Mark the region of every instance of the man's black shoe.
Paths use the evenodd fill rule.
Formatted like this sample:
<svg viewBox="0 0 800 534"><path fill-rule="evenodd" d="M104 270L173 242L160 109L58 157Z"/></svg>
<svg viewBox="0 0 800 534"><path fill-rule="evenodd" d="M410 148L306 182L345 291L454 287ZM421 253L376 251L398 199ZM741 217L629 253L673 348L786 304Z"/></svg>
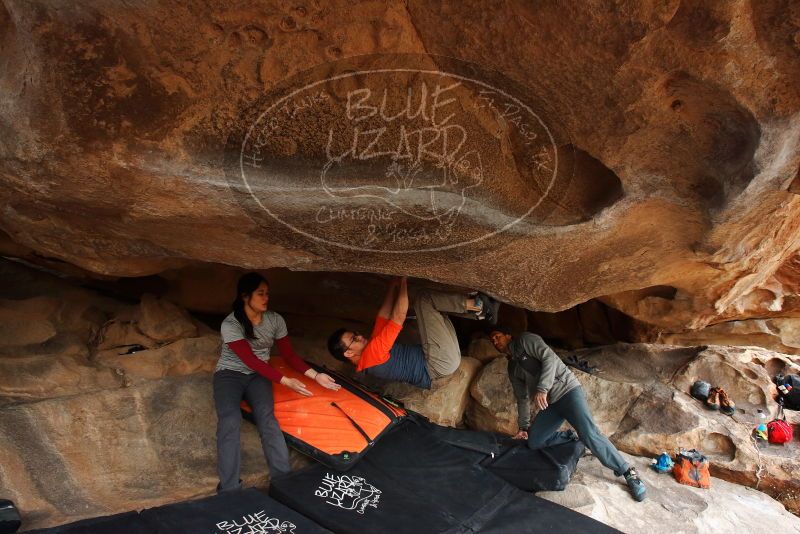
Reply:
<svg viewBox="0 0 800 534"><path fill-rule="evenodd" d="M500 302L484 293L478 293L478 295L475 299L477 303L481 306L481 310L478 315L479 319L485 320L492 325L497 325L500 303Z"/></svg>

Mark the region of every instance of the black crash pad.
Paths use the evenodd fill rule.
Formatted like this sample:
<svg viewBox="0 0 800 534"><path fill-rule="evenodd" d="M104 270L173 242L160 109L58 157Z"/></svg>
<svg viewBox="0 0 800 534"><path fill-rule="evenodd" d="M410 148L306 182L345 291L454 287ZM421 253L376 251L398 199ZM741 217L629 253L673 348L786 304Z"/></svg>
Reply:
<svg viewBox="0 0 800 534"><path fill-rule="evenodd" d="M35 531L41 534L232 534L331 534L328 530L272 499L265 493L255 489L239 490L197 500L147 509L140 513L132 512L111 516L89 519L53 528Z"/></svg>
<svg viewBox="0 0 800 534"><path fill-rule="evenodd" d="M227 492L200 500L163 506L142 511L139 516L153 528L152 532L162 533L255 534L282 534L286 533L305 534L326 534L330 532L271 498L264 492L252 488L239 491Z"/></svg>
<svg viewBox="0 0 800 534"><path fill-rule="evenodd" d="M32 531L29 533L42 534L153 534L155 531L139 517L138 512L133 511L109 516L98 517L79 521L51 528Z"/></svg>
<svg viewBox="0 0 800 534"><path fill-rule="evenodd" d="M410 420L390 431L359 463L346 473L337 472L318 464L271 481L271 496L327 528L341 534L362 534L368 532L389 532L393 534L448 533L548 533L556 531L576 533L614 533L618 531L581 514L519 490L492 473L475 461L474 452L455 447L434 438L428 430Z"/></svg>

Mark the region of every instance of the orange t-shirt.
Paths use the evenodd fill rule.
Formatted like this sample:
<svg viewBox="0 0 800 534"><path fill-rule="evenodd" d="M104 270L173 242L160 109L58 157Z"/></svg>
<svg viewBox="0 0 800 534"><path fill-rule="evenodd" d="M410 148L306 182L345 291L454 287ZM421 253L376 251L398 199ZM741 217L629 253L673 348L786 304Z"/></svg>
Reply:
<svg viewBox="0 0 800 534"><path fill-rule="evenodd" d="M361 357L356 367L356 371L361 371L368 368L382 364L389 360L390 356L390 351L402 329L402 325L383 317L377 316L369 341L362 352Z"/></svg>

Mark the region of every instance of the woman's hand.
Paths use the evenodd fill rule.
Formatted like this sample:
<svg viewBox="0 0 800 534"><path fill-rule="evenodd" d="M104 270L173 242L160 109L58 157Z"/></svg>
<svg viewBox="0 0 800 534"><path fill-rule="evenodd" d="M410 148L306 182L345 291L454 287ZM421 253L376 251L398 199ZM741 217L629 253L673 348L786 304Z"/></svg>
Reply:
<svg viewBox="0 0 800 534"><path fill-rule="evenodd" d="M314 379L317 383L326 388L335 391L339 390L341 387L341 385L335 382L334 379L325 373L317 373Z"/></svg>
<svg viewBox="0 0 800 534"><path fill-rule="evenodd" d="M307 389L303 382L296 379L283 376L280 381L281 384L298 393L304 396L312 396L312 392Z"/></svg>
<svg viewBox="0 0 800 534"><path fill-rule="evenodd" d="M519 430L517 434L513 436L513 439L518 440L526 440L528 439L528 435L527 431L523 430Z"/></svg>
<svg viewBox="0 0 800 534"><path fill-rule="evenodd" d="M534 398L534 403L538 410L544 410L548 408L547 393L545 392L537 392Z"/></svg>

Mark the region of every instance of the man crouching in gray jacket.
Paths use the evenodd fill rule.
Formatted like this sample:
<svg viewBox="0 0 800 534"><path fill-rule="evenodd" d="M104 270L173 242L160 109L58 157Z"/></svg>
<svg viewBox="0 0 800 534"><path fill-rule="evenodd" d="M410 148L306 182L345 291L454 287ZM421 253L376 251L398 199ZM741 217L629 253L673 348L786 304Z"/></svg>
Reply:
<svg viewBox="0 0 800 534"><path fill-rule="evenodd" d="M607 437L601 434L592 417L583 389L575 376L540 336L527 332L512 337L510 330L505 327L496 327L491 333L490 338L496 349L507 355L509 375L518 407L519 431L514 437L518 439L527 439L528 447L534 450L564 443L575 439L573 432L558 432L565 420L577 431L578 437L603 465L613 470L616 476L624 476L629 489L635 500L642 501L646 496L646 489L635 469L627 463ZM530 429L530 395L539 411Z"/></svg>

